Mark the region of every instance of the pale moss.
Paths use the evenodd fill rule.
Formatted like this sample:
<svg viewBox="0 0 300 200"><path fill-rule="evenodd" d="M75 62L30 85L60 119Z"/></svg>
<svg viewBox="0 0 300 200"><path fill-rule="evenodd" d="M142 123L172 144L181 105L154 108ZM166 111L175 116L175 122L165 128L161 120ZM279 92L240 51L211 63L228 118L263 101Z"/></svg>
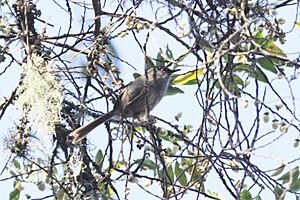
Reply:
<svg viewBox="0 0 300 200"><path fill-rule="evenodd" d="M23 112L28 112L29 119L36 131L46 133L54 133L55 124L60 121L60 113L62 105L63 98L62 87L56 76L54 75L53 68L53 62L46 63L44 59L36 55L32 55L28 62L23 64L24 76L22 84L19 88L18 93L18 98L16 102L17 108Z"/></svg>

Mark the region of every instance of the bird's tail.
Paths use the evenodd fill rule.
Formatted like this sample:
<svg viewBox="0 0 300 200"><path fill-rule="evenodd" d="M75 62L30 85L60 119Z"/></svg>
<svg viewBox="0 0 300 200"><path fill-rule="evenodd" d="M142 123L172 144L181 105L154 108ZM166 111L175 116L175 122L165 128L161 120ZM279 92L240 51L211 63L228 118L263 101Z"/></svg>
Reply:
<svg viewBox="0 0 300 200"><path fill-rule="evenodd" d="M73 138L72 143L76 143L78 142L86 136L88 135L88 133L101 124L105 122L114 116L115 114L114 110L111 111L95 119L89 123L79 128L78 128L69 134L74 137Z"/></svg>

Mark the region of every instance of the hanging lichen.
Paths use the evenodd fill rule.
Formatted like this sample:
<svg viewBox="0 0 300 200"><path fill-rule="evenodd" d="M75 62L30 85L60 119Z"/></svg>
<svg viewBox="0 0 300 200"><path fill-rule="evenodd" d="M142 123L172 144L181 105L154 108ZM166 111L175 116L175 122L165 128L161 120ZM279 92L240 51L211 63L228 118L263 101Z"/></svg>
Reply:
<svg viewBox="0 0 300 200"><path fill-rule="evenodd" d="M32 55L30 59L22 66L24 71L23 76L23 80L21 85L18 90L18 98L16 102L17 108L23 112L27 112L31 123L34 129L39 132L48 133L54 133L55 124L60 121L60 114L63 98L62 88L57 76L54 75L53 66L53 62L47 62L41 57L36 55Z"/></svg>

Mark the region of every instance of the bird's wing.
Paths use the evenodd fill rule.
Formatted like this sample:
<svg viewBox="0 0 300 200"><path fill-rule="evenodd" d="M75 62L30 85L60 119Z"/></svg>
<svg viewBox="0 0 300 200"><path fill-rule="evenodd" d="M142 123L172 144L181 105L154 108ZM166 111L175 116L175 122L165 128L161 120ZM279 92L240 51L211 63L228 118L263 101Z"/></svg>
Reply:
<svg viewBox="0 0 300 200"><path fill-rule="evenodd" d="M131 82L120 95L120 99L123 100L126 98L127 98L127 102L126 107L130 107L133 102L136 102L140 100L138 99L144 98L147 91L147 87L143 82L137 81L139 82Z"/></svg>

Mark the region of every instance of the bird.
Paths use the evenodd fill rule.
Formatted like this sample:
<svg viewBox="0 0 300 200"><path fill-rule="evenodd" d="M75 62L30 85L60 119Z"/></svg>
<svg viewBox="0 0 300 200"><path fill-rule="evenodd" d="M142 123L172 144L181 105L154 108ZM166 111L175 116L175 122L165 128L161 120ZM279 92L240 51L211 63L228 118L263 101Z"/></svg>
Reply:
<svg viewBox="0 0 300 200"><path fill-rule="evenodd" d="M95 119L87 124L83 126L78 128L69 134L73 137L72 143L77 143L85 137L95 128L101 124L111 119L116 117L131 118L139 118L147 116L152 109L158 104L166 93L168 87L172 76L176 72L181 69L171 69L167 67L154 67L149 69L145 75L140 76L136 79L128 84L123 90L114 105L113 109L105 114Z"/></svg>

